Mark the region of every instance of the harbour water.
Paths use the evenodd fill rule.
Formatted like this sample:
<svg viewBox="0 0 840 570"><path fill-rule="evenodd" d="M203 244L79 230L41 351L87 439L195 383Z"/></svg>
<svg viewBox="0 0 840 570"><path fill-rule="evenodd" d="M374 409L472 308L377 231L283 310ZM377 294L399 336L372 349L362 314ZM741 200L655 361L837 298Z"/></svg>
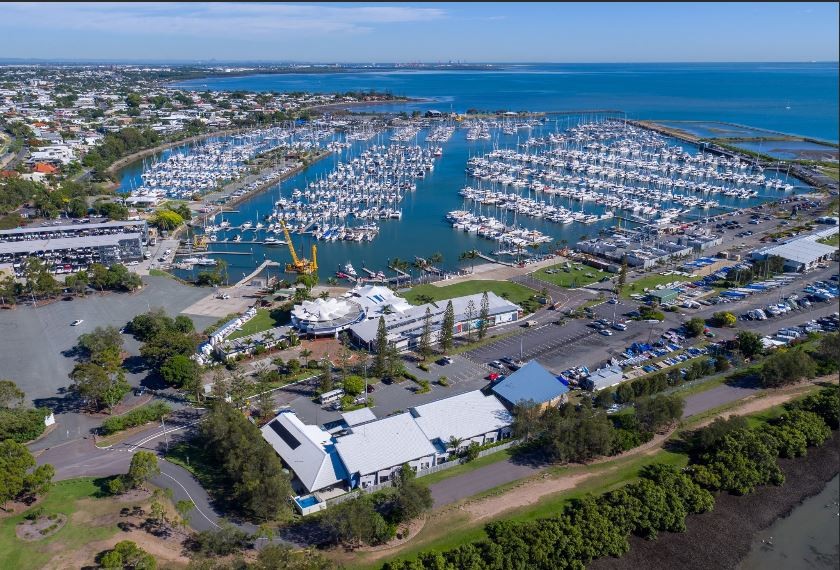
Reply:
<svg viewBox="0 0 840 570"><path fill-rule="evenodd" d="M198 79L180 85L197 89L246 89L260 91L308 90L321 91L374 90L434 99L431 103L370 107L376 111L430 109L465 111L470 108L559 111L611 108L626 111L628 118L715 121L727 121L837 141L837 67L820 64L666 65L638 66L519 66L503 72L410 72L280 75ZM435 143L444 149L433 169L401 200L402 219L380 220L378 237L370 242L318 242L310 235L292 235L299 254L306 254L314 242L318 245L319 274L323 280L347 262L376 271L385 269L387 261L396 257L412 262L415 257L443 253L442 268L455 269L461 252L476 249L489 254L499 245L466 232L454 231L444 217L447 212L465 208L465 202L459 191L471 183L464 171L470 158L490 153L494 147L515 148L530 137L539 137L572 127L582 121L605 117L592 114L585 116L551 116L545 124L507 134L496 128L492 139L469 140L467 130L459 127L448 142ZM224 220L234 227L249 222L255 224L273 212L274 203L333 171L338 164L358 156L367 145L389 143L385 135L368 142L359 142L337 152L277 186L238 205L236 213L224 214ZM290 257L285 246L227 242L211 244L214 256L227 260L230 280L237 280L267 258L285 263ZM556 224L540 219L526 219L520 225L542 232L554 239L573 243L617 222L609 219L589 224ZM716 198L724 207L751 206L768 196L742 200ZM682 146L689 154L697 151L690 146L671 139L668 143ZM417 142L425 147L426 130L417 134ZM595 206L590 213L598 215L603 212Z"/></svg>
<svg viewBox="0 0 840 570"><path fill-rule="evenodd" d="M761 570L770 568L803 569L836 569L840 563L840 477L835 476L821 493L806 500L792 511L789 516L780 519L770 527L756 536L751 552L739 565L739 570Z"/></svg>

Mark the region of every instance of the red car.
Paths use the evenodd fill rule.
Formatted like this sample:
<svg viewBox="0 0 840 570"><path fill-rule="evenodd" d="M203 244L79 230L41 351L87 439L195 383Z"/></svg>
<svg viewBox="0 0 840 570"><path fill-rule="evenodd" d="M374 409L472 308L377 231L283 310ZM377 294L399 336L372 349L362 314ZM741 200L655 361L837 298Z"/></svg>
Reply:
<svg viewBox="0 0 840 570"><path fill-rule="evenodd" d="M499 379L501 375L498 373L497 373L493 372L495 373L490 373L487 378L487 379L491 381L495 381Z"/></svg>

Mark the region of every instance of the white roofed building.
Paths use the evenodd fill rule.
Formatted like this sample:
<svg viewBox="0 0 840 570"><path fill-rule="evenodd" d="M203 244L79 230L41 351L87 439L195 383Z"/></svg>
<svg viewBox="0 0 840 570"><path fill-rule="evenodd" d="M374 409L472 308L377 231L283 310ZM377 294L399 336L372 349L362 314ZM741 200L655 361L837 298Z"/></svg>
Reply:
<svg viewBox="0 0 840 570"><path fill-rule="evenodd" d="M330 434L317 426L304 424L293 412L281 412L276 418L261 428L262 436L275 450L294 474L296 479L292 484L298 484L308 493L344 485L348 476L341 461L338 457Z"/></svg>
<svg viewBox="0 0 840 570"><path fill-rule="evenodd" d="M315 336L334 335L365 319L365 312L357 302L349 299L320 299L305 301L292 309L291 319L293 326L302 333Z"/></svg>
<svg viewBox="0 0 840 570"><path fill-rule="evenodd" d="M496 442L511 435L512 415L495 396L485 396L479 389L445 399L410 408L409 412L425 435L438 450L437 462L448 460L450 453L457 450L450 448L450 439L455 438L461 441L458 450L468 447L473 442L482 445Z"/></svg>
<svg viewBox="0 0 840 570"><path fill-rule="evenodd" d="M437 451L409 413L403 413L353 427L351 433L336 439L335 447L349 474L351 487L368 487L390 481L393 475L405 463L416 469L426 469L434 465Z"/></svg>

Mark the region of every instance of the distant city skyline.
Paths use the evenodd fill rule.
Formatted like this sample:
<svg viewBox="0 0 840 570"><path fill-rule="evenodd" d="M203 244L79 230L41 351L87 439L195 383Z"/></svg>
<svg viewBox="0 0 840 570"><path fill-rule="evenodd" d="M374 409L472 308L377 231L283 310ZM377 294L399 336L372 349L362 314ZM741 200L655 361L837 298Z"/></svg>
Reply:
<svg viewBox="0 0 840 570"><path fill-rule="evenodd" d="M208 4L166 3L6 3L2 4L0 60L183 62L289 62L328 63L490 62L591 63L696 62L769 62L838 61L838 3L598 3L519 3L439 3L375 4L212 3Z"/></svg>

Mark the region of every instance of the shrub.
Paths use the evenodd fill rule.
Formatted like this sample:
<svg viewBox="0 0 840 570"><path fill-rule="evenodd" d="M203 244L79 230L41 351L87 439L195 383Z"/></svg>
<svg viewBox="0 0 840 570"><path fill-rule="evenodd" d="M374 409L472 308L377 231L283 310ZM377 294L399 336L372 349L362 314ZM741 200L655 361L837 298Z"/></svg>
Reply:
<svg viewBox="0 0 840 570"><path fill-rule="evenodd" d="M430 382L427 380L420 380L418 383L420 387L420 390L418 390L418 393L426 393L430 391L431 390L430 386Z"/></svg>
<svg viewBox="0 0 840 570"><path fill-rule="evenodd" d="M109 418L102 424L101 430L104 435L110 435L123 430L145 424L145 423L159 420L171 412L172 408L168 404L161 402L155 402L135 409L121 416L117 416Z"/></svg>
<svg viewBox="0 0 840 570"><path fill-rule="evenodd" d="M428 365L424 363L417 364L419 369L425 372L427 372L429 371L429 367Z"/></svg>
<svg viewBox="0 0 840 570"><path fill-rule="evenodd" d="M440 376L438 380L439 385L444 387L449 386L449 382L447 377L445 376Z"/></svg>

